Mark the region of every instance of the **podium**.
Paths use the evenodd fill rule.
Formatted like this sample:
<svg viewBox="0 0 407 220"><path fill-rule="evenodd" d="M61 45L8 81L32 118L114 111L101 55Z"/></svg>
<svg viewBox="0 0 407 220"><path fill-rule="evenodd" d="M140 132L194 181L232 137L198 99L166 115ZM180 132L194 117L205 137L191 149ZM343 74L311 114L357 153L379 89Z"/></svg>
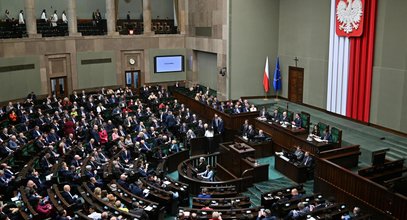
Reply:
<svg viewBox="0 0 407 220"><path fill-rule="evenodd" d="M218 169L220 175L223 172L227 172L231 175L238 178L247 175L253 176L256 181L263 180L268 180L268 164L261 165L257 164L254 158L256 150L247 144L246 143L227 142L219 144L220 155L216 165L222 169Z"/></svg>

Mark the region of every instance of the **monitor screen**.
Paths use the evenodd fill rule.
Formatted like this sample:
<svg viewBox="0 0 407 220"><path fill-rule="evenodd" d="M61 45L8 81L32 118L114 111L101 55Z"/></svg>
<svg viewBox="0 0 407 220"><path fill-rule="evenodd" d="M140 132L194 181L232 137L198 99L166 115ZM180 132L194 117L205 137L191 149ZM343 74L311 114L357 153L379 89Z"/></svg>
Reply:
<svg viewBox="0 0 407 220"><path fill-rule="evenodd" d="M179 72L183 72L184 70L184 56L180 55L173 55L171 56L156 56L154 59L154 72L156 73L160 73Z"/></svg>

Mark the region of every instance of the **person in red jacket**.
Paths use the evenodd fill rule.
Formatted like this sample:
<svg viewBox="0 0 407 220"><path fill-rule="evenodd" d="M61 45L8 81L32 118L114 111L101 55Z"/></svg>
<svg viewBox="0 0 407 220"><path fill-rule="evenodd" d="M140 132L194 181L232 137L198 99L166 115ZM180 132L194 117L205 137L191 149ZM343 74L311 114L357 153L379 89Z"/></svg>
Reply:
<svg viewBox="0 0 407 220"><path fill-rule="evenodd" d="M12 124L16 124L17 122L17 115L13 109L9 114L9 116L8 116L10 121Z"/></svg>
<svg viewBox="0 0 407 220"><path fill-rule="evenodd" d="M108 142L108 135L106 130L102 127L99 132L100 142L102 144L104 144Z"/></svg>
<svg viewBox="0 0 407 220"><path fill-rule="evenodd" d="M74 128L75 124L70 120L66 120L64 124L64 132L66 136L69 136L69 134L75 134L75 130Z"/></svg>

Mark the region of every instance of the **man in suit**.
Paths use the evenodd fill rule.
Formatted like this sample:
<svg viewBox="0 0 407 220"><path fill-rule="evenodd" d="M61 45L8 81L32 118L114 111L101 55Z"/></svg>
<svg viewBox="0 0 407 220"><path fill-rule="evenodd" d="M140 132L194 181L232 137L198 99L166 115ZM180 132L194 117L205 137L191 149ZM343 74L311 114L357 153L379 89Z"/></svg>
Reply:
<svg viewBox="0 0 407 220"><path fill-rule="evenodd" d="M176 153L181 151L181 149L178 144L176 140L172 140L171 146L169 150L171 153Z"/></svg>
<svg viewBox="0 0 407 220"><path fill-rule="evenodd" d="M41 158L40 162L40 166L43 172L49 171L52 167L53 165L51 159L51 155L50 153L46 153L44 156L44 157Z"/></svg>
<svg viewBox="0 0 407 220"><path fill-rule="evenodd" d="M120 152L120 157L123 163L124 162L126 164L128 164L131 160L131 153L125 146L122 150L121 154Z"/></svg>
<svg viewBox="0 0 407 220"><path fill-rule="evenodd" d="M246 132L245 136L249 139L253 139L255 136L255 130L252 125L249 125L249 126Z"/></svg>
<svg viewBox="0 0 407 220"><path fill-rule="evenodd" d="M10 149L15 151L16 150L20 147L20 144L15 135L12 135L10 138L8 145L8 146Z"/></svg>
<svg viewBox="0 0 407 220"><path fill-rule="evenodd" d="M212 126L214 130L214 133L217 134L223 134L224 130L224 124L222 119L216 114L215 113L214 118L212 121Z"/></svg>
<svg viewBox="0 0 407 220"><path fill-rule="evenodd" d="M82 159L79 155L75 155L73 160L71 161L71 165L75 167L75 168L80 167L82 163L81 160Z"/></svg>
<svg viewBox="0 0 407 220"><path fill-rule="evenodd" d="M301 165L303 165L307 167L311 167L313 162L313 160L311 156L310 157L309 152L305 152L304 157L301 163Z"/></svg>
<svg viewBox="0 0 407 220"><path fill-rule="evenodd" d="M144 140L141 140L140 143L140 151L143 153L151 152L151 148L148 144L147 142L146 144Z"/></svg>
<svg viewBox="0 0 407 220"><path fill-rule="evenodd" d="M174 128L177 122L176 121L174 116L171 111L169 111L167 116L165 120L165 123L168 129L170 129Z"/></svg>
<svg viewBox="0 0 407 220"><path fill-rule="evenodd" d="M259 113L259 117L267 119L271 116L269 114L266 110L265 107L262 107L261 111Z"/></svg>
<svg viewBox="0 0 407 220"><path fill-rule="evenodd" d="M275 121L279 121L280 119L280 114L279 114L277 109L276 108L271 116L272 120Z"/></svg>
<svg viewBox="0 0 407 220"><path fill-rule="evenodd" d="M297 145L296 150L294 153L294 154L296 161L302 161L304 157L304 153L299 145L298 147Z"/></svg>
<svg viewBox="0 0 407 220"><path fill-rule="evenodd" d="M288 112L284 111L281 117L280 122L282 123L289 122L289 117L288 119L287 113Z"/></svg>
<svg viewBox="0 0 407 220"><path fill-rule="evenodd" d="M204 157L200 157L198 167L196 169L198 173L202 173L205 172L207 164Z"/></svg>
<svg viewBox="0 0 407 220"><path fill-rule="evenodd" d="M244 123L241 127L241 134L244 136L246 134L249 127L249 122L247 118Z"/></svg>
<svg viewBox="0 0 407 220"><path fill-rule="evenodd" d="M302 120L299 113L296 113L295 118L292 122L292 125L298 128L301 128L302 126Z"/></svg>
<svg viewBox="0 0 407 220"><path fill-rule="evenodd" d="M38 125L36 127L35 125L33 132L32 133L32 137L35 139L42 135L42 131L41 133L40 129Z"/></svg>
<svg viewBox="0 0 407 220"><path fill-rule="evenodd" d="M65 191L61 192L62 197L65 199L68 204L73 204L76 206L74 207L80 208L82 206L82 202L81 201L77 195L72 195L70 191L71 191L71 189L70 185L64 185L63 190Z"/></svg>

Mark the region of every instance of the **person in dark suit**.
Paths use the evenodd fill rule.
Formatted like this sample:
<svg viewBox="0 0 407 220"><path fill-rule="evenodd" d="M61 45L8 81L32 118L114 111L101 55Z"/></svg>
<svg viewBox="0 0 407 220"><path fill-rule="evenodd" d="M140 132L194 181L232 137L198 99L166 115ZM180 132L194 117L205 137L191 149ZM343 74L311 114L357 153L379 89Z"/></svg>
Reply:
<svg viewBox="0 0 407 220"><path fill-rule="evenodd" d="M243 137L244 135L244 133L245 135L249 127L249 123L248 119L246 119L243 125L242 124L240 131L241 129L241 133Z"/></svg>
<svg viewBox="0 0 407 220"><path fill-rule="evenodd" d="M330 143L331 141L332 143L332 136L328 128L326 129L325 129L321 137L321 139Z"/></svg>
<svg viewBox="0 0 407 220"><path fill-rule="evenodd" d="M97 125L94 125L92 130L90 131L91 139L92 137L95 141L95 144L98 145L100 144L100 138L99 134L98 127Z"/></svg>
<svg viewBox="0 0 407 220"><path fill-rule="evenodd" d="M276 108L273 112L273 114L271 116L272 120L275 121L279 121L280 119L280 114L279 114L277 109Z"/></svg>
<svg viewBox="0 0 407 220"><path fill-rule="evenodd" d="M207 164L204 157L200 157L198 167L196 169L198 173L202 173L205 172Z"/></svg>
<svg viewBox="0 0 407 220"><path fill-rule="evenodd" d="M215 113L214 118L212 121L212 126L214 130L214 134L223 134L224 130L224 124L222 118L221 118L216 114Z"/></svg>
<svg viewBox="0 0 407 220"><path fill-rule="evenodd" d="M35 139L42 135L42 131L41 133L40 129L38 125L34 127L34 129L31 134L34 139Z"/></svg>
<svg viewBox="0 0 407 220"><path fill-rule="evenodd" d="M282 123L289 122L291 121L289 119L286 111L284 111L280 119L281 124Z"/></svg>
<svg viewBox="0 0 407 220"><path fill-rule="evenodd" d="M68 204L73 204L78 208L82 206L82 202L80 201L78 196L76 195L72 195L70 191L71 191L71 189L70 185L64 185L63 190L65 191L61 192L62 197L65 199Z"/></svg>
<svg viewBox="0 0 407 220"><path fill-rule="evenodd" d="M206 188L202 188L201 192L202 193L198 194L198 198L211 198L212 197L211 194L208 194L208 189Z"/></svg>
<svg viewBox="0 0 407 220"><path fill-rule="evenodd" d="M292 126L293 125L298 128L301 128L302 126L302 120L299 113L296 113L295 118L292 122Z"/></svg>
<svg viewBox="0 0 407 220"><path fill-rule="evenodd" d="M266 110L265 106L264 108L263 106L259 113L259 117L269 119L270 115Z"/></svg>
<svg viewBox="0 0 407 220"><path fill-rule="evenodd" d="M40 162L40 166L43 172L49 171L52 167L53 165L51 160L51 156L50 153L47 153L44 155L45 156L41 158Z"/></svg>
<svg viewBox="0 0 407 220"><path fill-rule="evenodd" d="M254 138L255 136L255 130L252 125L249 125L248 129L247 130L245 135L249 140Z"/></svg>
<svg viewBox="0 0 407 220"><path fill-rule="evenodd" d="M131 158L131 153L128 149L124 148L123 148L121 153L120 154L121 161L125 163L126 164L130 162Z"/></svg>
<svg viewBox="0 0 407 220"><path fill-rule="evenodd" d="M167 116L165 120L165 123L168 129L173 129L171 128L175 127L176 123L177 123L174 116L171 111L169 111Z"/></svg>
<svg viewBox="0 0 407 220"><path fill-rule="evenodd" d="M181 147L180 149L179 145L176 140L172 140L171 146L169 150L171 153L176 153L181 151Z"/></svg>
<svg viewBox="0 0 407 220"><path fill-rule="evenodd" d="M304 153L299 145L298 147L297 145L296 149L295 153L294 151L295 160L300 162L302 161L304 157Z"/></svg>
<svg viewBox="0 0 407 220"><path fill-rule="evenodd" d="M301 165L308 167L311 167L313 162L313 160L311 156L310 157L309 152L305 152L303 159L301 163Z"/></svg>

